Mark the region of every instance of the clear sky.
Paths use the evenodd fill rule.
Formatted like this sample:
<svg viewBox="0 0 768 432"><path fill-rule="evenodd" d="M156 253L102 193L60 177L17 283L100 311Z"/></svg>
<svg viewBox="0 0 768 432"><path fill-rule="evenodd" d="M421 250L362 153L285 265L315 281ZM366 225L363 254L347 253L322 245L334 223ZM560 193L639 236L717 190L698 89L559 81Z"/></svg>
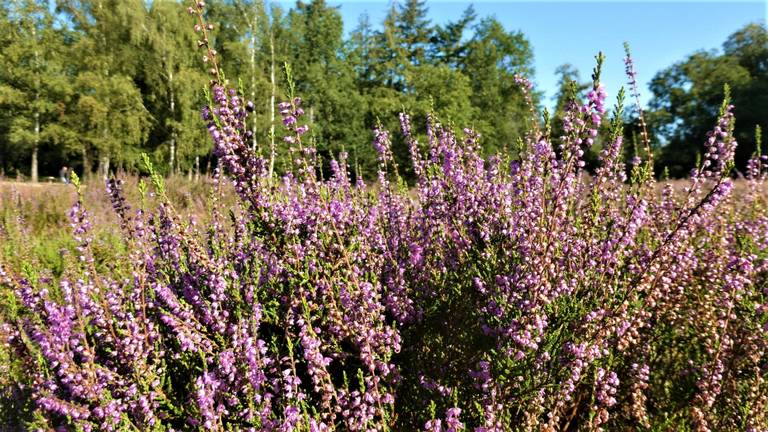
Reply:
<svg viewBox="0 0 768 432"><path fill-rule="evenodd" d="M671 65L698 50L720 49L724 40L737 29L750 22L766 22L766 1L631 1L541 1L441 0L427 2L432 23L439 24L458 19L465 8L472 2L479 18L493 15L509 30L521 30L530 41L534 50L537 88L546 94L546 105L552 105L551 97L556 89L557 76L553 73L559 64L570 63L579 70L582 80L588 80L594 65L594 55L601 50L606 56L603 79L611 99L625 82L623 59L623 41L629 42L635 59L643 102L649 99L647 84L656 72ZM330 4L339 5L347 33L355 27L361 14L367 13L372 23L379 29L391 4L388 0L369 1L329 0ZM293 5L292 1L278 1L284 6Z"/></svg>

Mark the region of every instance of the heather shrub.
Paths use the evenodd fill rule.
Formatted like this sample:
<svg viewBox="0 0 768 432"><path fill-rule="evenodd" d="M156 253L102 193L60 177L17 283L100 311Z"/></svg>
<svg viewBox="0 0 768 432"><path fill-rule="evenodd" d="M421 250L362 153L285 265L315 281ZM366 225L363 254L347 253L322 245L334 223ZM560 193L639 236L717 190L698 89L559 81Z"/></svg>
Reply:
<svg viewBox="0 0 768 432"><path fill-rule="evenodd" d="M202 20L202 1L189 8L200 20L201 45L211 66L210 104L201 110L220 164L202 217L180 211L169 186L146 161L152 184L138 183L139 198L126 199L123 181L110 178L105 188L121 231L119 263L99 267L93 219L80 191L68 214L75 250L58 277L21 270L0 260L0 283L7 292L2 304L3 357L24 360L10 363L14 393L1 396L31 409L29 427L86 430L427 430L431 431L582 430L767 430L768 213L765 185L768 160L757 152L735 192L732 174L734 148L732 107L726 99L698 166L684 184L658 184L653 177L653 156L645 151L627 167L623 161L623 91L609 116L600 79L601 56L587 100L570 102L563 114L562 136L550 137L551 125L534 114L519 154L482 157L480 136L471 129L455 130L431 115L421 143L407 114L400 115L401 133L409 147L416 184L408 186L399 178L391 144L392 133L378 126L372 136L380 167L375 187L351 179L345 153L328 162L331 174L325 178L298 96L279 105L293 168L279 179L270 175L269 160L249 148L246 121L251 105L219 75L215 52L207 48L209 26ZM600 134L606 137L595 174L584 173L584 152Z"/></svg>

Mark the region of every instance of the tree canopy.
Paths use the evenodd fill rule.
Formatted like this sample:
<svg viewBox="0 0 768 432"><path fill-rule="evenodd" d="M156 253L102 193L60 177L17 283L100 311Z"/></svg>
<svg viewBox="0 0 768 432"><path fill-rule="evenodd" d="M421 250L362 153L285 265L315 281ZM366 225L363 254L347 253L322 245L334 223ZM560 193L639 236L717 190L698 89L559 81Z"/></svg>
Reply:
<svg viewBox="0 0 768 432"><path fill-rule="evenodd" d="M312 137L323 160L347 152L355 175L374 178L377 158L371 147L371 130L379 123L395 131L399 129L397 113L407 111L416 127L433 114L441 123L472 127L480 133L486 155L516 143L531 116L517 76L534 78L533 48L523 33L508 29L494 17L479 17L471 6L453 21L434 23L429 17L429 3L423 0L396 1L381 24L361 16L355 29L345 36L340 9L323 0L298 1L288 10L257 0L209 0L206 18L215 25L212 43L226 77L237 83L244 98L253 101L250 144L257 152L270 155L271 169L280 172L289 156L281 138L284 133L274 106L289 96L284 65L290 65L297 94L303 98ZM206 62L196 47L195 23L180 0L57 0L53 12L47 0L0 0L0 44L0 174L26 176L53 175L65 164L86 174L98 170L103 176L115 169L139 170L139 153L148 153L166 173L194 173L216 164L198 112L205 103ZM696 160L696 152L716 117L725 82L732 87L738 122L736 133L741 145L736 161L742 165L755 146L751 131L768 117L768 51L765 25L751 24L730 35L721 52L697 52L656 75L650 87L654 95L648 116L662 149L661 162L676 175L684 175ZM574 68L565 65L556 72L562 76L556 102L561 107L586 89ZM398 134L393 134L393 151L408 178L408 146ZM534 105L541 105L541 93L531 92Z"/></svg>
<svg viewBox="0 0 768 432"><path fill-rule="evenodd" d="M768 124L768 32L763 24L750 24L730 35L723 45L722 51L699 51L655 75L650 85L653 97L650 103L650 117L652 127L662 145L660 162L674 176L684 176L693 167L705 140L707 131L712 129L724 96L724 87L727 83L731 90L736 122L735 135L739 143L736 156L736 166L741 169L756 148L754 133L757 124L764 130Z"/></svg>

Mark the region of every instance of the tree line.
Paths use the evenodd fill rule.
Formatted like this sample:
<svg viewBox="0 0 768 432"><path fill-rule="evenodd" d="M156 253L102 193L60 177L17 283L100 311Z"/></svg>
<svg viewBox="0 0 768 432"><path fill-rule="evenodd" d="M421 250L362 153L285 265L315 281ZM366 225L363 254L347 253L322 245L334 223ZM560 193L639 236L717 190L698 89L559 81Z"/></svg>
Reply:
<svg viewBox="0 0 768 432"><path fill-rule="evenodd" d="M340 11L323 0L299 1L288 10L261 0L209 0L206 19L215 25L212 42L224 73L256 107L250 118L252 148L267 155L275 148L277 171L289 164L275 105L288 96L285 65L290 65L296 93L303 97L312 138L325 161L345 151L356 175L375 176L376 156L370 145L372 128L379 123L395 131L399 127L397 114L404 110L412 115L417 126L432 112L444 123L472 127L481 133L485 153L515 146L531 114L516 76L534 77L532 45L520 31L509 31L494 17L478 17L471 5L453 21L438 26L429 20L426 0L409 0L392 4L383 23L373 23L363 14L351 34L345 36ZM55 174L63 164L85 173L140 169L140 153L148 153L166 173L196 174L214 167L207 135L200 119L200 107L206 104L205 85L209 78L194 28L196 24L180 0L57 0L53 6L44 0L0 0L0 43L4 47L0 55L0 170L7 176L21 174L32 179ZM657 75L652 86L654 97L648 117L665 154L692 156L703 130L697 125L711 125L716 112L707 111L720 95L723 81L730 81L747 122L765 122L766 26L753 24L730 36L723 53L699 53ZM575 69L566 64L558 70L562 80L557 105L562 106L585 89ZM690 159L661 158L681 172L692 163ZM397 159L407 160L407 145L394 139L394 152ZM542 105L541 93L528 94L534 105ZM702 62L714 72L701 72ZM761 97L749 96L762 89Z"/></svg>

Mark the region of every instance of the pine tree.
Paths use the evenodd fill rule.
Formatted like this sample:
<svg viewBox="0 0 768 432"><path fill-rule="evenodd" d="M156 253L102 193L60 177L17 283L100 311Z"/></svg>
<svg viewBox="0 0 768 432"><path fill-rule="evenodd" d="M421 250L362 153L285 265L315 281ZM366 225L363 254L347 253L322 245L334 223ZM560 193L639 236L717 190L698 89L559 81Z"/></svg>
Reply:
<svg viewBox="0 0 768 432"><path fill-rule="evenodd" d="M428 45L433 35L433 30L429 19L427 19L428 9L426 5L426 0L406 0L405 4L400 7L396 25L400 46L403 50L404 60L413 65L420 65L425 63L428 49Z"/></svg>
<svg viewBox="0 0 768 432"><path fill-rule="evenodd" d="M467 43L463 41L464 34L468 27L474 22L477 17L474 7L471 5L466 8L461 17L458 21L448 23L444 26L437 26L431 39L431 48L429 54L430 60L434 63L438 62L456 68L460 62L466 55L468 47Z"/></svg>
<svg viewBox="0 0 768 432"><path fill-rule="evenodd" d="M298 93L305 99L304 103L313 136L317 140L320 155L327 160L342 151L348 151L350 146L365 140L369 134L364 125L363 100L356 91L353 66L342 58L343 47L343 27L340 13L335 7L331 7L323 0L315 0L308 3L299 2L289 15L290 58Z"/></svg>
<svg viewBox="0 0 768 432"><path fill-rule="evenodd" d="M400 91L404 89L404 80L403 76L404 68L404 56L400 44L400 39L397 27L398 11L394 3L389 10L383 23L382 29L374 34L374 42L371 50L372 68L372 75L374 80L378 82L380 86Z"/></svg>
<svg viewBox="0 0 768 432"><path fill-rule="evenodd" d="M519 74L528 77L533 77L533 55L529 41L519 32L508 32L495 18L484 18L475 27L475 34L468 44L466 57L461 61L460 69L471 78L472 91L471 102L479 114L474 123L476 127L485 137L485 150L489 152L512 145L525 129L526 121L530 115L519 86L515 81L515 75ZM539 95L533 95L535 104Z"/></svg>
<svg viewBox="0 0 768 432"><path fill-rule="evenodd" d="M373 56L375 35L367 12L359 17L357 26L351 33L346 49L346 60L352 65L354 72L358 90L363 93L372 88L376 84L373 68Z"/></svg>

